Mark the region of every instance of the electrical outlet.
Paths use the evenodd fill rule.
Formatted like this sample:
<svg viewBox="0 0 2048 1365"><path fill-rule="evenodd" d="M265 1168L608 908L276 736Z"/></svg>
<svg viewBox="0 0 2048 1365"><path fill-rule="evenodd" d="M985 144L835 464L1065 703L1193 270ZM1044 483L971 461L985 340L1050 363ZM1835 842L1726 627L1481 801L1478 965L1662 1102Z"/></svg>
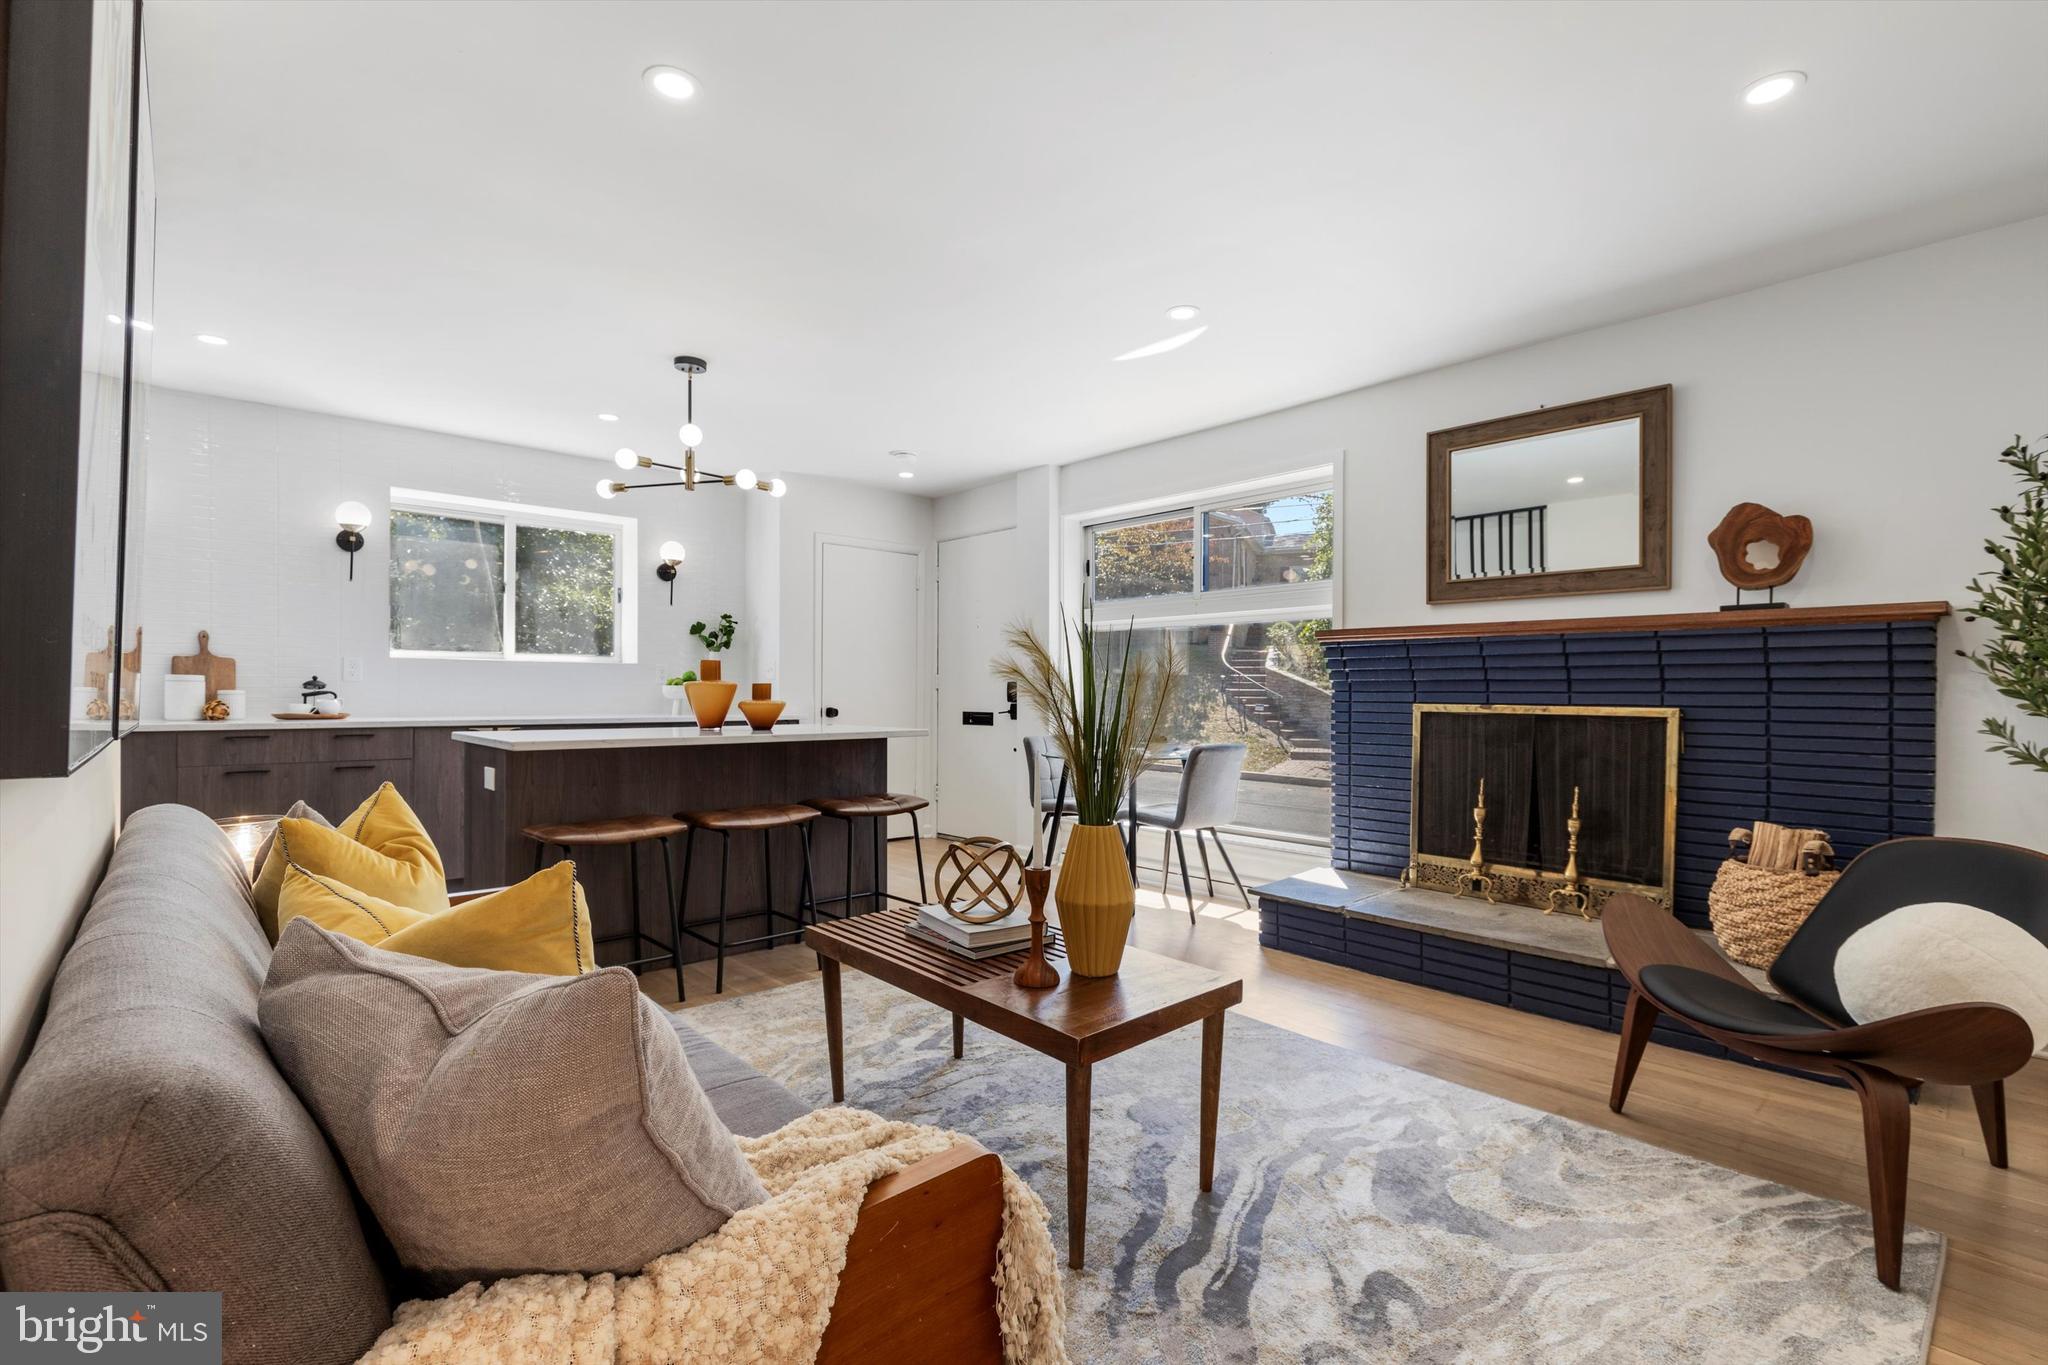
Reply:
<svg viewBox="0 0 2048 1365"><path fill-rule="evenodd" d="M365 675L364 661L360 656L344 657L343 664L343 682L363 682Z"/></svg>
<svg viewBox="0 0 2048 1365"><path fill-rule="evenodd" d="M483 786L486 791L495 791L495 767L487 765L483 767L482 774Z"/></svg>

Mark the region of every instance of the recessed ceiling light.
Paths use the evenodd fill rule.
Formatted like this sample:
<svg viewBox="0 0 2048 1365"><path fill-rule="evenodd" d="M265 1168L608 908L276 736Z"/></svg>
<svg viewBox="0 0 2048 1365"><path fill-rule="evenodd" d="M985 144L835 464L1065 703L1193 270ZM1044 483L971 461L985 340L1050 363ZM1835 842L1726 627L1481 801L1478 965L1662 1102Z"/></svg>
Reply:
<svg viewBox="0 0 2048 1365"><path fill-rule="evenodd" d="M1115 357L1115 361L1123 361L1160 355L1180 348L1192 342L1207 330L1206 324L1135 349Z"/></svg>
<svg viewBox="0 0 2048 1365"><path fill-rule="evenodd" d="M224 346L228 344L227 339L213 334L196 334L194 339L201 343L213 346Z"/></svg>
<svg viewBox="0 0 2048 1365"><path fill-rule="evenodd" d="M664 65L648 67L642 77L656 93L675 101L687 101L697 93L698 84L695 78L681 69Z"/></svg>
<svg viewBox="0 0 2048 1365"><path fill-rule="evenodd" d="M617 414L609 413L600 413L596 415L598 420L604 422L617 422L619 419Z"/></svg>
<svg viewBox="0 0 2048 1365"><path fill-rule="evenodd" d="M1786 71L1769 75L1753 82L1744 89L1743 96L1745 103L1754 106L1767 105L1781 100L1795 92L1806 80L1806 73L1799 71Z"/></svg>
<svg viewBox="0 0 2048 1365"><path fill-rule="evenodd" d="M1572 485L1577 485L1585 482L1584 476L1570 476L1566 479L1566 483Z"/></svg>
<svg viewBox="0 0 2048 1365"><path fill-rule="evenodd" d="M916 472L906 469L898 472L899 479L907 480L914 479Z"/></svg>
<svg viewBox="0 0 2048 1365"><path fill-rule="evenodd" d="M1165 313L1168 318L1175 321L1191 321L1201 315L1201 309L1195 305L1183 304L1169 308Z"/></svg>

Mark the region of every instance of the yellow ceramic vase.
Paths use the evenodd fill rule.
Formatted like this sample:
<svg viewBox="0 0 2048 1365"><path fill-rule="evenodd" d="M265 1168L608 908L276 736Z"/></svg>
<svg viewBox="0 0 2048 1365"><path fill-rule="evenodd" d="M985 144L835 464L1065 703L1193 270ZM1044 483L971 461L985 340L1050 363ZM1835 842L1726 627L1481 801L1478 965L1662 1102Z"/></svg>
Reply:
<svg viewBox="0 0 2048 1365"><path fill-rule="evenodd" d="M1078 976L1109 977L1118 972L1134 911L1135 892L1121 831L1115 826L1080 826L1071 829L1054 894L1059 923L1072 972Z"/></svg>
<svg viewBox="0 0 2048 1365"><path fill-rule="evenodd" d="M738 685L732 682L714 681L697 681L685 684L685 691L700 730L713 730L722 726L731 710Z"/></svg>

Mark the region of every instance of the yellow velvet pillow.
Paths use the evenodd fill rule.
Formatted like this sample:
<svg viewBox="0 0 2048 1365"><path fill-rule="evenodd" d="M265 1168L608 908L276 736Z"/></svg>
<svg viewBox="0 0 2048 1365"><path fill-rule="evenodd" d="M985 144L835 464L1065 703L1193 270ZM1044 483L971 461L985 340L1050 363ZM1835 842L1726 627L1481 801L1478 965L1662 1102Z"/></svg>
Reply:
<svg viewBox="0 0 2048 1365"><path fill-rule="evenodd" d="M279 929L302 915L324 928L382 948L458 966L543 974L575 975L595 968L587 903L570 861L561 861L517 885L429 914L364 893L335 878L309 872L295 863L287 865L279 898Z"/></svg>
<svg viewBox="0 0 2048 1365"><path fill-rule="evenodd" d="M316 820L283 818L254 884L253 897L261 924L273 944L282 925L277 906L288 863L426 914L448 908L445 873L438 851L418 818L393 785L386 782L333 829Z"/></svg>

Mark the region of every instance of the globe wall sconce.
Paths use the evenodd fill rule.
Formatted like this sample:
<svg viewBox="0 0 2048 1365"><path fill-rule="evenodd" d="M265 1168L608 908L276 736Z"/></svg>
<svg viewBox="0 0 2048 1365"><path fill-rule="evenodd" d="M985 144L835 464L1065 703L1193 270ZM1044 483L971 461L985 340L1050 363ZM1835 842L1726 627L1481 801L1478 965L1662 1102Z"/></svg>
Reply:
<svg viewBox="0 0 2048 1365"><path fill-rule="evenodd" d="M678 576L679 568L685 557L685 547L677 541L671 540L663 543L659 548L660 561L656 568L657 578L668 584L670 606L674 601L674 583Z"/></svg>

